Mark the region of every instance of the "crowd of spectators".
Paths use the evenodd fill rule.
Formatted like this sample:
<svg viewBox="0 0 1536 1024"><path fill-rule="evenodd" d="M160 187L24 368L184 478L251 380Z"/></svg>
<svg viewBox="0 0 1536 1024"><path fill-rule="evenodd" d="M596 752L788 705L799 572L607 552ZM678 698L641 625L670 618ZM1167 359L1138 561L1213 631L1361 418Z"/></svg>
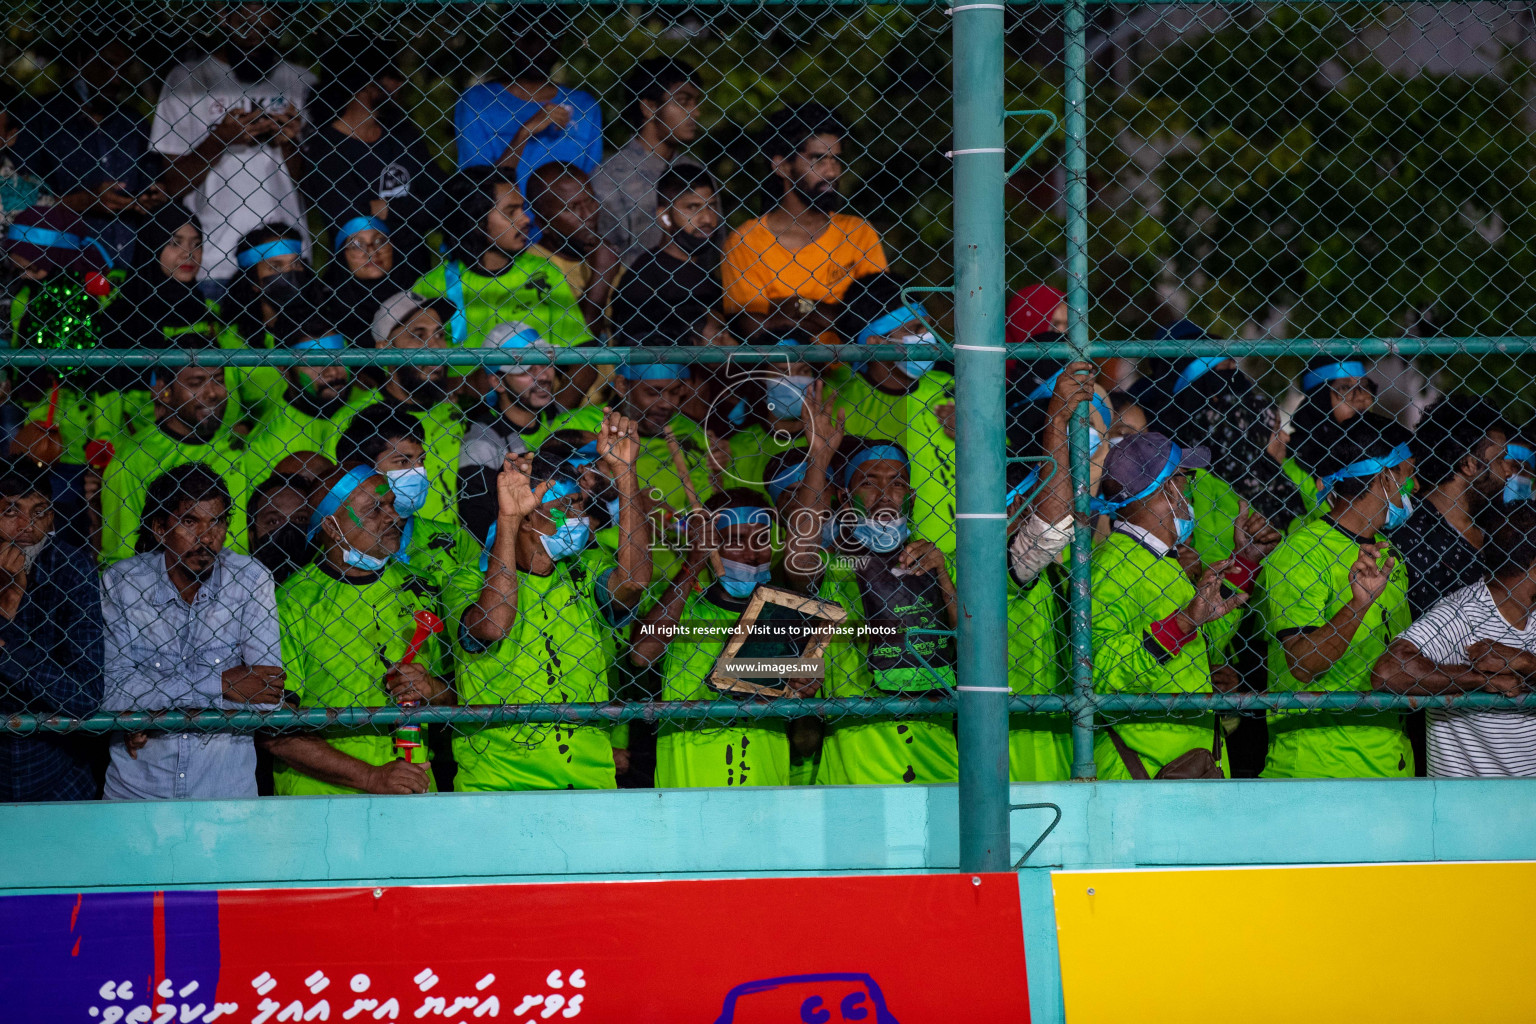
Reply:
<svg viewBox="0 0 1536 1024"><path fill-rule="evenodd" d="M932 699L954 687L955 396L953 378L929 354L845 364L803 358L813 345L931 345L931 318L890 268L877 226L846 209L840 184L851 133L833 108L806 102L771 112L756 139L764 193L754 216L689 155L708 98L693 67L670 57L641 61L625 85L630 139L610 152L598 100L557 83L553 43L529 40L503 75L467 89L453 111L457 167L439 167L394 99L406 79L378 40L351 40L348 61L313 71L283 59L275 8L236 2L222 10L223 42L172 67L146 120L123 101L121 40L80 39L63 90L4 110L0 151L38 190L4 229L11 346L293 350L309 363L224 368L187 365L12 369L0 410L0 712L81 718L99 711L136 714L144 732L0 734L0 800L125 799L566 788L955 782L959 765L951 714L772 721L740 716L649 726L571 721L242 733L153 729L153 712L446 705L594 705L618 698L743 702L757 694ZM1074 525L1069 422L1085 408L1091 468L1093 681L1100 692L1524 693L1536 669L1536 454L1527 436L1478 399L1444 396L1413 433L1378 408L1372 369L1363 359L1317 356L1278 404L1231 358L1008 364L1009 473L1008 688L1015 694L1069 693L1064 564ZM1417 723L1396 712L1336 709L1251 715L1141 714L1114 717L1095 737L1101 779L1257 775L1294 778L1536 774L1536 716L1522 711L1437 709ZM745 687L722 667L734 626L766 604L839 622L816 674ZM1010 774L1021 782L1071 776L1069 717L1035 713L1010 720ZM548 357L601 344L771 348L766 361L601 365ZM1063 295L1044 283L1020 289L1008 306L1009 342L1051 342L1067 328ZM333 358L348 348L427 352L495 348L483 367L415 359L348 369ZM1199 327L1178 321L1159 340L1205 340Z"/></svg>

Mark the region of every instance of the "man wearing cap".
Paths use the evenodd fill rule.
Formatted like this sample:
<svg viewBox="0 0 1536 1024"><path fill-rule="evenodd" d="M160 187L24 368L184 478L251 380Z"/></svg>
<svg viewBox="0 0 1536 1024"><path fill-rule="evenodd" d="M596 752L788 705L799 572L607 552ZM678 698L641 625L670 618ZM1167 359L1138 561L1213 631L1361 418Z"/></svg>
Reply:
<svg viewBox="0 0 1536 1024"><path fill-rule="evenodd" d="M584 493L566 467L545 461L508 458L496 481L496 519L486 530L486 545L478 567L457 572L445 592L452 634L459 653L457 684L465 703L490 705L600 703L609 699L608 672L613 656L612 630L628 622L651 580L649 533L639 504L634 462L639 450L634 422L610 412L602 419L596 442L597 459L616 482L621 499L620 540L615 558L589 549L591 533ZM604 726L552 723L500 726L462 733L453 742L459 768L454 785L460 791L615 788L614 743Z"/></svg>
<svg viewBox="0 0 1536 1024"><path fill-rule="evenodd" d="M1369 692L1372 670L1393 639L1409 625L1408 572L1384 533L1401 527L1412 511L1413 455L1407 444L1390 434L1384 435L1364 419L1342 429L1319 467L1323 514L1289 534L1265 561L1261 582L1266 599L1270 692ZM1270 740L1264 778L1413 777L1414 756L1399 713L1272 711L1268 716Z"/></svg>
<svg viewBox="0 0 1536 1024"><path fill-rule="evenodd" d="M509 361L484 366L484 377L488 386L484 394L484 406L470 413L460 452L460 466L481 465L500 469L507 454L520 454L536 448L549 433L551 420L561 411L555 401L557 382L555 366L550 363L525 363ZM518 322L500 324L487 335L486 347L508 349L508 360L515 360L514 350L552 354L556 349L528 325Z"/></svg>
<svg viewBox="0 0 1536 1024"><path fill-rule="evenodd" d="M902 446L912 458L913 533L952 553L954 546L955 461L953 437L939 414L953 412L953 377L935 369L932 357L894 362L873 361L829 375L828 383L837 391L837 408L846 413L846 431L853 436L892 441ZM903 297L899 278L880 272L857 280L848 286L838 324L840 333L846 342L875 345L936 344L925 322L926 310Z"/></svg>
<svg viewBox="0 0 1536 1024"><path fill-rule="evenodd" d="M345 431L355 415L380 403L417 418L423 425L426 451L425 467L432 484L420 513L432 519L451 520L456 499L457 476L464 426L462 413L449 398L451 379L446 364L404 364L371 368L366 382L376 384L371 390L355 389L336 419L338 431ZM372 336L376 348L405 350L448 349L446 330L451 310L442 305L403 291L383 304L374 319ZM335 462L334 444L326 454Z"/></svg>
<svg viewBox="0 0 1536 1024"><path fill-rule="evenodd" d="M839 439L813 440L805 477L781 513L790 528L783 567L792 584L845 608L847 632L834 637L826 652L823 695L831 697L934 696L954 684L953 660L939 657L935 646L953 650L935 637L902 637L910 644L927 646L926 665L894 665L890 670L875 667L877 650L893 646L889 634L860 633L870 622L879 624L911 609L891 606L890 596L899 590L914 604L938 613L928 627L954 628L954 587L945 556L931 541L912 538L908 522L912 496L907 455L898 445L849 435ZM903 719L846 717L828 723L816 784L886 784L954 782L959 774L952 715L937 714Z"/></svg>
<svg viewBox="0 0 1536 1024"><path fill-rule="evenodd" d="M224 371L216 367L186 366L174 369L159 368L151 378L155 412L155 429L121 439L115 455L103 473L100 497L102 520L101 558L104 566L134 556L140 532L140 519L149 483L168 469L193 461L207 465L223 479L230 493L229 550L246 554L246 511L249 492L244 443L225 423L229 395Z"/></svg>
<svg viewBox="0 0 1536 1024"><path fill-rule="evenodd" d="M322 486L323 497L310 520L309 536L321 546L317 560L288 578L277 591L286 685L303 707L385 707L393 704L452 703L453 694L445 680L447 661L439 636L423 630L424 643L408 658L424 613L440 614L440 609L421 582L396 560L404 530L387 477L369 465L335 473ZM274 777L278 795L423 793L434 787L423 744L396 750L391 735L373 730L339 728L322 733L281 736L268 741L268 747L280 763Z"/></svg>
<svg viewBox="0 0 1536 1024"><path fill-rule="evenodd" d="M679 411L688 396L689 368L686 364L634 363L618 365L613 385L618 397L618 411L636 424L640 448L637 465L642 497L648 508L660 508L667 519L690 511L687 494L671 453L666 433L669 428L679 445L698 500L706 501L718 490L721 476L731 467L727 442L708 434L703 427ZM549 426L551 431L571 429L596 432L606 412L598 406L584 406L556 416Z"/></svg>
<svg viewBox="0 0 1536 1024"><path fill-rule="evenodd" d="M350 378L349 368L334 364L286 366L282 371L286 387L284 394L266 403L246 439L246 472L253 485L259 485L289 458L306 453L323 453L334 449L338 430L337 421L345 405ZM297 351L312 351L319 355L342 350L347 344L329 317L313 316L297 323L280 316L279 334L286 348ZM292 472L300 468L292 463L283 470Z"/></svg>
<svg viewBox="0 0 1536 1024"><path fill-rule="evenodd" d="M1501 520L1508 507L1530 498L1532 466L1536 452L1517 437L1516 429L1484 401L1451 394L1435 405L1417 428L1414 448L1420 454L1417 473L1427 481L1437 481L1421 501L1414 516L1392 534L1395 547L1401 553L1409 574L1408 606L1416 619L1444 596L1482 581L1484 567L1480 554L1486 530Z"/></svg>
<svg viewBox="0 0 1536 1024"><path fill-rule="evenodd" d="M1188 543L1195 527L1185 490L1188 470L1209 467L1208 449L1184 449L1160 433L1150 432L1129 436L1109 449L1096 510L1115 516L1113 532L1093 551L1091 573L1094 686L1099 693L1212 693L1210 650L1205 632L1247 601L1257 567L1245 545L1233 558L1205 567L1193 583L1176 555L1179 547ZM1190 750L1212 750L1226 775L1226 757L1215 715L1185 712L1149 717L1124 717L1095 736L1095 763L1100 779L1155 778L1164 767Z"/></svg>
<svg viewBox="0 0 1536 1024"><path fill-rule="evenodd" d="M710 682L713 670L755 590L771 578L773 513L752 490L736 488L719 493L707 505L708 516L690 519L689 549L684 569L673 578L662 597L636 630L630 661L639 667L662 663L663 700L714 700L722 695ZM657 738L656 787L790 786L790 740L783 724L744 720L719 723L664 725ZM719 556L723 573L702 591L696 583L714 553Z"/></svg>

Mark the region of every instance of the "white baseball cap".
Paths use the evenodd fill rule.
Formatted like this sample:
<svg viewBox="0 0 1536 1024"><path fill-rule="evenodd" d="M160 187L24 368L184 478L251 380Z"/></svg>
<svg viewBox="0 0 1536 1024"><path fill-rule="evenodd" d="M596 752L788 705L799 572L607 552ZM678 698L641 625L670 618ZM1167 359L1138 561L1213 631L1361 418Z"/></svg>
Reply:
<svg viewBox="0 0 1536 1024"><path fill-rule="evenodd" d="M503 322L488 332L485 341L485 348L524 349L550 354L556 352L556 347L542 337L535 328L521 322ZM496 364L486 363L486 370L506 374L522 374L534 372L538 366L548 364Z"/></svg>
<svg viewBox="0 0 1536 1024"><path fill-rule="evenodd" d="M381 304L372 320L371 333L375 347L387 343L392 333L409 320L421 309L428 304L428 300L424 300L409 291L403 291L390 297Z"/></svg>

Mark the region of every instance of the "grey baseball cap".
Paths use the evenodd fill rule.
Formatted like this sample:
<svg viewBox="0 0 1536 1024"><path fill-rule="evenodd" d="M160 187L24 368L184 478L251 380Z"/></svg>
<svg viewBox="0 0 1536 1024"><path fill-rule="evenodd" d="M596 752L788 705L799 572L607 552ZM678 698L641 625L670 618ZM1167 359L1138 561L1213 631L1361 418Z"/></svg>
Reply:
<svg viewBox="0 0 1536 1024"><path fill-rule="evenodd" d="M1116 500L1123 502L1138 500L1150 494L1155 487L1181 469L1202 469L1210 467L1210 452L1206 446L1182 448L1165 435L1151 431L1127 436L1111 446L1105 460L1104 475L1118 484L1121 490Z"/></svg>

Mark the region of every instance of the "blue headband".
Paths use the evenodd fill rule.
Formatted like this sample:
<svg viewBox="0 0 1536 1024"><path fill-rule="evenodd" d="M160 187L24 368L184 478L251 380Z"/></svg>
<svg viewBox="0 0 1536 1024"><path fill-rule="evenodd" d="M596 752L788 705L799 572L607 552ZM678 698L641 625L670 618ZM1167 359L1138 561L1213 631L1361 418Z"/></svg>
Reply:
<svg viewBox="0 0 1536 1024"><path fill-rule="evenodd" d="M868 323L857 335L857 342L864 345L869 337L884 335L905 324L927 318L927 312L923 304L907 304Z"/></svg>
<svg viewBox="0 0 1536 1024"><path fill-rule="evenodd" d="M550 486L541 500L541 504L550 504L560 500L580 491L580 486L570 479L557 478L549 482Z"/></svg>
<svg viewBox="0 0 1536 1024"><path fill-rule="evenodd" d="M1177 378L1171 392L1176 395L1191 385L1197 380L1231 357L1227 356L1197 357L1186 365Z"/></svg>
<svg viewBox="0 0 1536 1024"><path fill-rule="evenodd" d="M335 514L361 483L373 476L380 475L372 466L361 466L349 471L341 477L325 496L312 515L307 533L308 540L312 542L325 519Z"/></svg>
<svg viewBox="0 0 1536 1024"><path fill-rule="evenodd" d="M787 469L772 480L765 481L764 485L772 500L777 503L789 488L803 482L808 469L808 462L802 462L797 465Z"/></svg>
<svg viewBox="0 0 1536 1024"><path fill-rule="evenodd" d="M1536 452L1530 448L1520 444L1508 444L1506 450L1506 458L1529 465L1536 464Z"/></svg>
<svg viewBox="0 0 1536 1024"><path fill-rule="evenodd" d="M844 488L849 487L853 474L859 466L868 461L888 460L901 462L905 468L909 466L908 458L901 449L889 444L877 444L861 450L850 459L844 468L842 484Z"/></svg>
<svg viewBox="0 0 1536 1024"><path fill-rule="evenodd" d="M1035 486L1039 476L1039 469L1031 469L1027 475L1020 483L1005 494L1003 502L1004 509Z"/></svg>
<svg viewBox="0 0 1536 1024"><path fill-rule="evenodd" d="M641 364L626 364L616 366L617 375L628 381L672 381L689 379L688 367L684 364L653 363Z"/></svg>
<svg viewBox="0 0 1536 1024"><path fill-rule="evenodd" d="M45 248L59 248L73 250L82 250L88 247L96 249L105 261L107 268L111 269L114 265L109 253L96 238L78 235L35 225L11 224L5 234L8 240L21 242Z"/></svg>
<svg viewBox="0 0 1536 1024"><path fill-rule="evenodd" d="M333 334L318 338L301 341L290 346L294 350L304 350L313 349L336 350L344 349L346 345L345 339L339 334Z"/></svg>
<svg viewBox="0 0 1536 1024"><path fill-rule="evenodd" d="M530 347L543 340L536 330L530 327L525 328L510 335L501 341L497 348L512 350ZM521 363L489 365L486 368L495 372L504 373L509 372L511 367L526 365Z"/></svg>
<svg viewBox="0 0 1536 1024"><path fill-rule="evenodd" d="M1324 366L1307 372L1303 375L1301 383L1303 391L1310 391L1323 383L1334 380L1366 377L1366 370L1362 361L1350 360Z"/></svg>
<svg viewBox="0 0 1536 1024"><path fill-rule="evenodd" d="M571 457L566 460L565 464L579 469L597 461L598 455L596 441L590 441L574 452Z"/></svg>
<svg viewBox="0 0 1536 1024"><path fill-rule="evenodd" d="M1167 463L1148 486L1136 494L1114 500L1098 497L1090 498L1090 509L1097 514L1112 514L1120 509L1134 502L1142 500L1153 494L1177 472L1182 458L1182 449L1177 443L1171 443L1169 459Z"/></svg>
<svg viewBox="0 0 1536 1024"><path fill-rule="evenodd" d="M238 269L247 269L264 260L282 256L290 256L303 257L303 247L300 241L288 239L279 239L251 247L238 253L236 258Z"/></svg>
<svg viewBox="0 0 1536 1024"><path fill-rule="evenodd" d="M1064 366L1045 380L1026 396L1026 401L1040 401L1049 399L1053 393L1057 381L1065 370ZM1095 390L1091 398L1092 406L1100 415L1107 428L1113 424L1113 409Z"/></svg>
<svg viewBox="0 0 1536 1024"><path fill-rule="evenodd" d="M1329 492L1334 484L1343 479L1367 477L1372 477L1413 457L1409 444L1403 443L1395 447L1386 456L1369 458L1350 464L1335 472L1320 479L1319 496L1324 496Z"/></svg>
<svg viewBox="0 0 1536 1024"><path fill-rule="evenodd" d="M759 506L741 506L722 509L715 513L714 524L717 529L724 529L734 526L751 526L762 525L772 527L772 516L770 510Z"/></svg>
<svg viewBox="0 0 1536 1024"><path fill-rule="evenodd" d="M360 216L349 219L337 229L334 246L337 251L341 250L352 236L364 230L375 230L389 236L389 228L385 222L377 218L369 216Z"/></svg>

